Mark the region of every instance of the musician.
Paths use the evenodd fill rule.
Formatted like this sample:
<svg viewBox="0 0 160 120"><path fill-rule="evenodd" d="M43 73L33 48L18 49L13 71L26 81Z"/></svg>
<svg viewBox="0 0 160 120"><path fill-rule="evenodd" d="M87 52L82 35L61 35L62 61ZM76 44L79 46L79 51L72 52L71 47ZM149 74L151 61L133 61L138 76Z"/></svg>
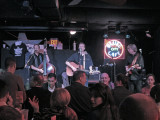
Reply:
<svg viewBox="0 0 160 120"><path fill-rule="evenodd" d="M77 71L77 68L72 65L71 62L73 62L79 65L78 69L84 70L88 70L88 74L89 72L89 68L93 66L92 58L91 57L89 53L88 54L86 50L85 52L85 44L81 42L80 44L79 42L79 51L73 54L67 59L66 64L68 66L74 71L72 72ZM88 80L86 83L86 86L88 86Z"/></svg>
<svg viewBox="0 0 160 120"><path fill-rule="evenodd" d="M29 57L29 61L28 65L29 65L31 70L30 71L30 76L33 76L37 74L43 73L43 69L38 68L41 63L43 62L44 54L43 55L40 51L40 46L37 44L35 44L34 47L34 53ZM45 47L44 52L46 55L46 61L49 62L49 58L47 53L47 49Z"/></svg>
<svg viewBox="0 0 160 120"><path fill-rule="evenodd" d="M141 53L137 51L137 46L134 44L129 44L127 47L127 49L129 53L129 54L126 60L125 66L127 73L127 74L129 77L129 90L134 93L135 91L136 93L139 92L137 93L141 92L142 82L141 76L141 72L144 67L144 62L143 57Z"/></svg>

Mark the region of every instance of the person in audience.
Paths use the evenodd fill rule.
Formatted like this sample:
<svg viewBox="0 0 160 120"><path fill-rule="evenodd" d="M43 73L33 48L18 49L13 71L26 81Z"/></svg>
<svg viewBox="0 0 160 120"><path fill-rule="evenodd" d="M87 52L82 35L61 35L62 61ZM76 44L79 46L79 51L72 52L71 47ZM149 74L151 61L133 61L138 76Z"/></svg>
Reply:
<svg viewBox="0 0 160 120"><path fill-rule="evenodd" d="M115 86L117 86L112 90L112 94L114 98L115 102L118 108L120 104L123 99L128 96L132 94L132 92L130 92L127 88L126 90L126 86L125 88L126 84L128 84L126 80L126 76L124 74L120 73L116 76Z"/></svg>
<svg viewBox="0 0 160 120"><path fill-rule="evenodd" d="M51 92L52 92L56 89L54 88L64 88L63 84L59 83L56 78L56 74L54 73L49 73L48 76L48 82L43 84L43 88Z"/></svg>
<svg viewBox="0 0 160 120"><path fill-rule="evenodd" d="M88 87L85 86L86 80L86 75L84 71L76 71L75 73L74 71L73 78L73 83L69 86L65 88L69 91L69 92L71 96L71 100L69 104L69 108L70 107L77 113L79 120L87 120L88 113L91 111L91 95Z"/></svg>
<svg viewBox="0 0 160 120"><path fill-rule="evenodd" d="M150 96L150 92L152 88L153 87L155 82L155 78L153 74L148 74L147 77L147 86L143 87L141 91L143 94Z"/></svg>
<svg viewBox="0 0 160 120"><path fill-rule="evenodd" d="M102 83L96 83L95 85L90 88L91 93L92 97L91 96L92 108L93 108L92 112L90 112L88 116L88 120L119 120L118 108L116 106L114 102L114 99L112 95L111 91L109 87Z"/></svg>
<svg viewBox="0 0 160 120"><path fill-rule="evenodd" d="M155 86L151 88L150 95L155 101L157 104L159 111L160 113L160 85L158 84L156 85Z"/></svg>
<svg viewBox="0 0 160 120"><path fill-rule="evenodd" d="M39 74L39 75L32 76L30 83L31 89L30 89L26 91L27 99L24 103L23 105L24 107L22 108L29 109L29 114L28 119L30 120L33 116L33 109L29 102L29 98L32 99L33 99L33 98L35 95L37 99L38 97L39 103L40 111L44 108L49 108L50 106L50 97L51 93L47 90L43 89L42 84L43 86L44 79L43 81L43 76Z"/></svg>
<svg viewBox="0 0 160 120"><path fill-rule="evenodd" d="M68 106L68 105L70 101L71 97L69 93L66 89L62 88L56 88L52 94L50 100L50 107L49 109L45 109L41 112L39 111L38 98L37 100L35 96L32 100L30 98L30 101L29 101L32 106L34 109L34 120L50 120L54 118L56 118L56 120L78 120L77 114L76 114L74 110L69 107Z"/></svg>
<svg viewBox="0 0 160 120"><path fill-rule="evenodd" d="M13 99L13 105L15 106L22 103L18 103L18 100L16 103L16 95L17 91L22 91L23 93L23 102L26 98L26 94L24 86L23 80L21 76L17 75L14 74L16 69L16 63L15 59L11 57L7 57L5 60L5 67L6 71L1 75L0 76L6 83L9 89L9 93Z"/></svg>
<svg viewBox="0 0 160 120"><path fill-rule="evenodd" d="M16 110L13 106L13 100L11 96L9 94L9 89L7 85L4 81L5 80L1 80L0 78L0 120L21 120L22 118L22 117L19 111Z"/></svg>
<svg viewBox="0 0 160 120"><path fill-rule="evenodd" d="M123 120L158 120L160 119L159 116L159 112L156 104L152 98L141 93L137 93L130 95L124 99L120 105L119 109L120 117Z"/></svg>
<svg viewBox="0 0 160 120"><path fill-rule="evenodd" d="M105 85L109 86L110 89L114 89L114 84L110 79L109 75L106 73L101 73L100 80L100 82L105 84Z"/></svg>

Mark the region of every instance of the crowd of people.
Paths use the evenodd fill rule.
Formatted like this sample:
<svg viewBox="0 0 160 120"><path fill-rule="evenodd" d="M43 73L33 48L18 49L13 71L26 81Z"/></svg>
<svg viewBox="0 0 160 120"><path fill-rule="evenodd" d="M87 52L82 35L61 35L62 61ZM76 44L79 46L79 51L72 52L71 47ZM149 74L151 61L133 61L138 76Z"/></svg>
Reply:
<svg viewBox="0 0 160 120"><path fill-rule="evenodd" d="M0 76L0 120L160 120L160 84L155 84L155 79L154 74L148 74L146 78L146 83L143 87L139 85L140 78L136 73L144 67L143 58L137 51L136 46L132 44L128 46L128 51L134 56L129 56L126 63L126 71L131 72L127 69L130 69L128 65L140 64L131 68L131 70L133 73L127 76L122 73L117 74L114 82L110 79L110 75L105 72L101 73L99 82L92 85L93 86L88 86L88 73L82 70L78 70L69 62L76 61L81 63L83 67L87 67L88 71L93 64L92 61L88 62L88 64L84 64L84 60L92 60L89 54L84 51L85 47L84 43L80 43L79 49L80 49L79 53L72 55L66 62L73 70L73 75L71 81L72 82L68 82L66 87L63 83L58 83L57 77L55 73L48 73L47 78L45 81L42 73L30 71L35 74L31 76L30 83L30 89L27 90L24 86L25 86L21 77L15 74L16 66L16 61L12 57L8 57L5 61L5 71L1 71ZM36 58L37 63L35 63L33 58L32 62L35 64L34 67L30 62L31 69L35 68L36 64L40 64L39 61L44 58L42 54L41 57ZM27 109L29 114L24 114L23 110ZM36 49L39 49L39 46L35 46Z"/></svg>

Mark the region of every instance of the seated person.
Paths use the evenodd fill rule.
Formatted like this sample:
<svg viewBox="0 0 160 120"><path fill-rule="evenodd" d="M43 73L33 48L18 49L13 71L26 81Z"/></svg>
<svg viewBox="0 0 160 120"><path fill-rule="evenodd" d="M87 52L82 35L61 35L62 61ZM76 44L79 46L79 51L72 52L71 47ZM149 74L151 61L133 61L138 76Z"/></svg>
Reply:
<svg viewBox="0 0 160 120"><path fill-rule="evenodd" d="M52 94L51 97L50 106L52 106L48 109L44 109L41 113L39 110L38 98L37 100L35 96L32 100L30 99L29 101L32 106L34 109L34 120L50 120L54 118L57 120L78 120L78 118L75 112L69 107L68 106L68 105L70 101L71 97L69 93L66 89L62 88L56 88Z"/></svg>
<svg viewBox="0 0 160 120"><path fill-rule="evenodd" d="M125 88L126 83L127 85L126 76L124 74L120 73L116 76L115 86L117 86L112 90L112 94L115 100L115 102L117 106L118 108L120 104L123 99L132 94L129 90Z"/></svg>
<svg viewBox="0 0 160 120"><path fill-rule="evenodd" d="M133 94L125 98L120 105L119 109L120 117L123 120L159 120L159 112L156 104L152 98L141 93L135 93L137 94Z"/></svg>
<svg viewBox="0 0 160 120"><path fill-rule="evenodd" d="M147 86L143 87L141 91L143 94L150 96L150 92L152 88L153 87L155 82L155 78L153 74L148 74L147 77Z"/></svg>
<svg viewBox="0 0 160 120"><path fill-rule="evenodd" d="M100 80L100 82L105 84L105 85L109 86L110 89L114 89L114 84L110 79L109 75L106 73L101 73Z"/></svg>
<svg viewBox="0 0 160 120"><path fill-rule="evenodd" d="M48 76L48 82L43 84L43 88L51 92L52 92L56 89L54 88L64 88L63 84L61 84L57 81L56 76L56 74L54 73L49 73Z"/></svg>
<svg viewBox="0 0 160 120"><path fill-rule="evenodd" d="M43 77L42 75L36 75L32 77L30 83L31 89L30 89L26 91L27 99L24 103L23 108L28 109L29 109L29 113L28 120L30 120L32 118L33 114L33 109L29 102L29 98L32 99L35 95L39 100L39 106L41 111L44 108L49 108L50 106L50 97L51 93L49 91L42 88L43 82L44 82Z"/></svg>

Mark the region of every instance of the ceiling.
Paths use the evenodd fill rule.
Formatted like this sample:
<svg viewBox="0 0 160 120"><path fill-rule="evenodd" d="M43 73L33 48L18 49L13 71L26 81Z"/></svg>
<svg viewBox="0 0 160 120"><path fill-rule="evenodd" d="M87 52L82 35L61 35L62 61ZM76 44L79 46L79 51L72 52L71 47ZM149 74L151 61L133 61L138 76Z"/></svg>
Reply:
<svg viewBox="0 0 160 120"><path fill-rule="evenodd" d="M13 31L56 31L77 30L81 31L86 30L86 31L91 30L97 31L98 30L104 30L109 29L114 30L116 25L120 25L120 29L126 29L138 31L143 31L148 29L155 30L160 24L160 16L159 12L160 6L159 8L158 0L101 0L103 1L97 0L0 0L0 30Z"/></svg>

